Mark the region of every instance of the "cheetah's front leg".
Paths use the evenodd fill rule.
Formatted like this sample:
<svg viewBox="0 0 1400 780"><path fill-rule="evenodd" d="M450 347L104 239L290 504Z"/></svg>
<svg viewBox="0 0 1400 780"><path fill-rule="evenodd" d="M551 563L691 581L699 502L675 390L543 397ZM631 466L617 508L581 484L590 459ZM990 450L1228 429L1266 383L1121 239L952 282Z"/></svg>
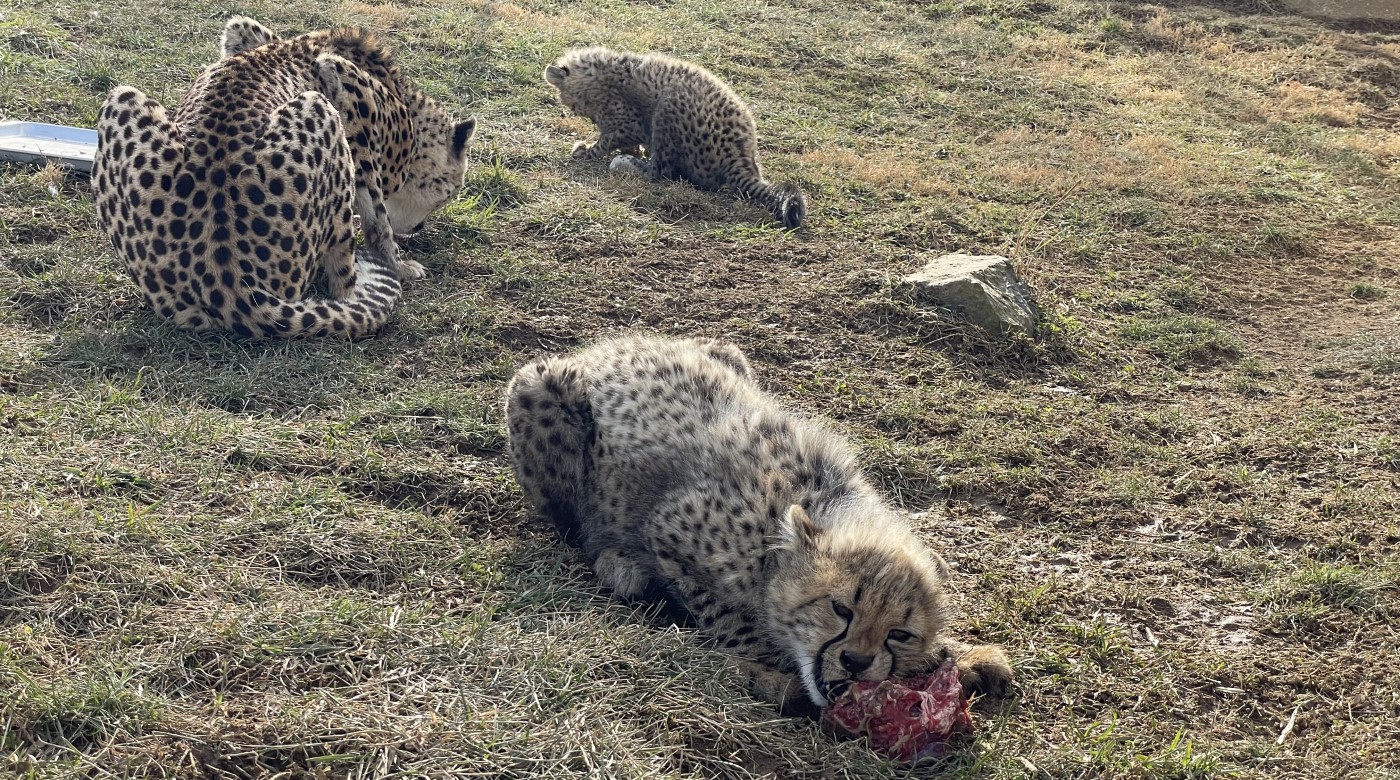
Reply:
<svg viewBox="0 0 1400 780"><path fill-rule="evenodd" d="M376 186L356 186L355 211L360 214L366 245L370 250L394 264L400 279L420 279L426 277L426 269L417 261L403 257L394 239L394 233L384 204L385 200L381 189Z"/></svg>
<svg viewBox="0 0 1400 780"><path fill-rule="evenodd" d="M639 145L631 139L635 136L630 132L610 132L604 131L593 144L581 140L574 144L571 155L574 159L593 160L600 160L607 156L615 150L625 148L632 150L640 151Z"/></svg>
<svg viewBox="0 0 1400 780"><path fill-rule="evenodd" d="M575 143L572 152L573 159L600 160L617 150L637 155L641 154L641 144L645 138L642 119L636 109L621 101L614 101L593 117L599 129L599 138L592 144L582 141Z"/></svg>
<svg viewBox="0 0 1400 780"><path fill-rule="evenodd" d="M357 141L353 150L356 154L355 211L361 219L366 245L372 253L394 264L400 279L419 279L426 275L425 269L417 261L401 258L385 203L383 170L379 156L383 149L364 148L364 141ZM369 123L371 127L380 120L379 102L372 91L363 87L372 80L358 66L343 57L333 54L323 54L316 60L322 92L336 107L347 127L353 123ZM350 128L349 135L357 134Z"/></svg>
<svg viewBox="0 0 1400 780"><path fill-rule="evenodd" d="M626 601L640 597L645 591L650 579L648 573L634 560L615 548L606 548L598 552L593 564L595 574L601 582L613 591L613 595L620 600Z"/></svg>

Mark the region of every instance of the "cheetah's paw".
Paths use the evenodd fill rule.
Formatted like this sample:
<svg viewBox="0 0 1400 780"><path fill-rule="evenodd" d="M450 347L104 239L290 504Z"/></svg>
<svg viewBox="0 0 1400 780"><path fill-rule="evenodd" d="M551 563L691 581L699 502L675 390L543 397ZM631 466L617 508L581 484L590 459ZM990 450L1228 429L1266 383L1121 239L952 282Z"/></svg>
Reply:
<svg viewBox="0 0 1400 780"><path fill-rule="evenodd" d="M1014 678L1014 674L1006 655L1000 648L990 645L979 645L970 647L956 659L961 681L966 692L975 692L997 697L1004 697L1009 694Z"/></svg>
<svg viewBox="0 0 1400 780"><path fill-rule="evenodd" d="M615 549L609 548L600 552L593 563L594 572L602 582L613 591L615 596L622 600L633 599L643 594L649 581L646 572L634 561Z"/></svg>
<svg viewBox="0 0 1400 780"><path fill-rule="evenodd" d="M396 269L400 280L414 280L424 278L427 274L425 267L419 262L415 260L409 260L399 259L396 265Z"/></svg>

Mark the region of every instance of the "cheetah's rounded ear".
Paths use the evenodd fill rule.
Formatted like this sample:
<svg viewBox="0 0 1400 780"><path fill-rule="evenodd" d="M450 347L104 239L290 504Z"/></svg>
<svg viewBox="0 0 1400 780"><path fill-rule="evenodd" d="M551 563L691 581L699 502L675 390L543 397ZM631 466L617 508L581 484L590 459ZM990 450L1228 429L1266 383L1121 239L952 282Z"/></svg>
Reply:
<svg viewBox="0 0 1400 780"><path fill-rule="evenodd" d="M274 41L281 40L276 34L252 18L240 15L236 15L229 18L225 26L221 40L221 58L226 59Z"/></svg>
<svg viewBox="0 0 1400 780"><path fill-rule="evenodd" d="M937 574L940 579L945 581L948 579L950 572L948 565L944 558L935 552L929 551L929 555L931 559Z"/></svg>
<svg viewBox="0 0 1400 780"><path fill-rule="evenodd" d="M545 71L544 77L547 82L555 86L560 86L569 74L569 70L567 66L548 65Z"/></svg>
<svg viewBox="0 0 1400 780"><path fill-rule="evenodd" d="M454 156L460 157L473 134L476 128L476 119L472 117L456 123L451 149Z"/></svg>
<svg viewBox="0 0 1400 780"><path fill-rule="evenodd" d="M793 551L808 550L815 546L817 538L822 532L805 510L800 506L795 504L790 506L782 519L780 526L780 546Z"/></svg>

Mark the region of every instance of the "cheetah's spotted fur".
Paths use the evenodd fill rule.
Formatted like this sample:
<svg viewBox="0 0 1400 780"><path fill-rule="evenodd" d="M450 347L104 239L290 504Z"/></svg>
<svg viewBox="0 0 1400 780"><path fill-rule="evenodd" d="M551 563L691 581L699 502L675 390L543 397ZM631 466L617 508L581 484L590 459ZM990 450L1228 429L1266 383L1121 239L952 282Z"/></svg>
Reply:
<svg viewBox="0 0 1400 780"><path fill-rule="evenodd" d="M630 337L603 342L575 354L543 358L520 369L511 382L505 407L513 466L530 505L548 517L590 557L598 577L621 597L635 597L657 584L695 616L702 630L721 646L739 654L759 692L791 710L824 705L833 689L851 679L879 679L923 671L954 654L968 688L1003 693L1013 676L1003 653L996 646L967 646L946 637L945 567L863 478L848 447L824 425L788 412L755 384L747 360L737 348L724 342Z"/></svg>
<svg viewBox="0 0 1400 780"><path fill-rule="evenodd" d="M770 208L787 229L798 227L806 217L807 206L802 192L791 183L773 184L764 179L758 162L756 125L749 107L732 89L712 73L692 63L658 54L640 54L597 47L571 51L546 68L544 79L558 89L561 102L576 114L595 120L600 138L592 144L578 142L573 153L576 158L600 159L618 149L625 153L614 158L610 168L660 178L681 178L707 190L729 188ZM650 157L639 158L643 146Z"/></svg>
<svg viewBox="0 0 1400 780"><path fill-rule="evenodd" d="M344 29L318 31L283 40L248 17L232 17L224 30L222 59L201 73L172 120L161 105L131 86L114 88L101 111L93 181L100 221L154 311L192 330L224 329L248 336L341 335L358 338L385 323L400 294L400 278L422 276L421 264L399 259L393 232L411 232L461 187L474 118L455 123L434 101L405 81L388 50L366 32ZM332 299L305 299L308 287L320 270L325 270ZM352 212L362 215L367 249L355 250Z"/></svg>

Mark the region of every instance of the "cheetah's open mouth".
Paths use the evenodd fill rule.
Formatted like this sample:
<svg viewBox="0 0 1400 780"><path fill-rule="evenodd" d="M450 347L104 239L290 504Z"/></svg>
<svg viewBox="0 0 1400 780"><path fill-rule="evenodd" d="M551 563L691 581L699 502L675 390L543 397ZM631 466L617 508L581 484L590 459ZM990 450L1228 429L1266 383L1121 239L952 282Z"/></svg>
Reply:
<svg viewBox="0 0 1400 780"><path fill-rule="evenodd" d="M828 701L838 696L855 681L854 677L831 680L823 679L824 663L820 655L814 658L814 682L819 693Z"/></svg>

